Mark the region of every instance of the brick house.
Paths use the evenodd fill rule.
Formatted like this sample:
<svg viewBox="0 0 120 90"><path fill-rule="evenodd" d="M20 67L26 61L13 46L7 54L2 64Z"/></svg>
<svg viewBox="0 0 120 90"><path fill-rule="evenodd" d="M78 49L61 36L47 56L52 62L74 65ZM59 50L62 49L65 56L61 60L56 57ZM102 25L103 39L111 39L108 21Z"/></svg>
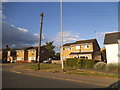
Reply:
<svg viewBox="0 0 120 90"><path fill-rule="evenodd" d="M100 47L96 39L92 39L88 40L85 40L77 41L73 43L67 43L63 45L63 50L60 51L62 51L61 53L63 56L64 61L66 58L81 58L92 59L101 60L101 54Z"/></svg>
<svg viewBox="0 0 120 90"><path fill-rule="evenodd" d="M28 54L28 62L37 62L38 60L38 47L35 47L31 48L27 50ZM49 58L49 54L48 50L44 47L41 47L41 61L40 59L41 62L48 59Z"/></svg>
<svg viewBox="0 0 120 90"><path fill-rule="evenodd" d="M7 52L7 62L15 62L16 60L16 49L12 49L8 51Z"/></svg>

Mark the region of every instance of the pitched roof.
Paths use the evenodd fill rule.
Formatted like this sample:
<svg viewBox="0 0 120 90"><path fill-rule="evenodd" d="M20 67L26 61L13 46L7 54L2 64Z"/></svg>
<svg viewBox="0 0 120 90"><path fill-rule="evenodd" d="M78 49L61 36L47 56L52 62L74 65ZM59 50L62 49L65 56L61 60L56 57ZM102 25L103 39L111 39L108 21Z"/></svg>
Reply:
<svg viewBox="0 0 120 90"><path fill-rule="evenodd" d="M86 40L76 41L75 44L79 44L86 43L91 43L97 39L88 39L90 40Z"/></svg>
<svg viewBox="0 0 120 90"><path fill-rule="evenodd" d="M78 44L89 43L93 43L91 42L96 41L96 39L91 39L87 40L83 40L77 41L73 43L67 43L62 46L69 46L73 44Z"/></svg>
<svg viewBox="0 0 120 90"><path fill-rule="evenodd" d="M67 43L62 46L69 46L75 43Z"/></svg>
<svg viewBox="0 0 120 90"><path fill-rule="evenodd" d="M118 39L120 39L120 32L115 32L111 33L105 34L104 44L111 44L118 43Z"/></svg>

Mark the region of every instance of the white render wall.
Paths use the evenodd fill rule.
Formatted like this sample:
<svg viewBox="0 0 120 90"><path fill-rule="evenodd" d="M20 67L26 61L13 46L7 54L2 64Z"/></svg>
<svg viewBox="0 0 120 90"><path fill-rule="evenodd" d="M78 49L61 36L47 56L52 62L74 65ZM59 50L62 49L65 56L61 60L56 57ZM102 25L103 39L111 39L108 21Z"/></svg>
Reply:
<svg viewBox="0 0 120 90"><path fill-rule="evenodd" d="M109 45L105 45L106 51L107 63L118 63L118 56L119 58L118 53L119 47L118 49L118 44L107 44Z"/></svg>
<svg viewBox="0 0 120 90"><path fill-rule="evenodd" d="M118 40L118 55L119 53L118 59L119 64L120 62L120 40Z"/></svg>

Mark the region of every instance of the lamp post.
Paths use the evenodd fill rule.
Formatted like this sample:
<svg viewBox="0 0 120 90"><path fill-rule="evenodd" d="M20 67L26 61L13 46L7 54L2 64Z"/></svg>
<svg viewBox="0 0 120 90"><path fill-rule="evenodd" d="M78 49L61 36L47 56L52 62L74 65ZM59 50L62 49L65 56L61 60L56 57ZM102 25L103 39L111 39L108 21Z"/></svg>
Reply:
<svg viewBox="0 0 120 90"><path fill-rule="evenodd" d="M63 32L62 19L62 0L60 0L60 22L61 34L61 46L60 50L61 54L60 53L61 56L60 57L62 64L62 71L64 71L64 67L63 56Z"/></svg>
<svg viewBox="0 0 120 90"><path fill-rule="evenodd" d="M39 60L38 63L38 70L40 70L40 66L41 54L41 46L42 34L42 30L43 18L44 14L42 12L40 15L40 35L39 40L38 53Z"/></svg>

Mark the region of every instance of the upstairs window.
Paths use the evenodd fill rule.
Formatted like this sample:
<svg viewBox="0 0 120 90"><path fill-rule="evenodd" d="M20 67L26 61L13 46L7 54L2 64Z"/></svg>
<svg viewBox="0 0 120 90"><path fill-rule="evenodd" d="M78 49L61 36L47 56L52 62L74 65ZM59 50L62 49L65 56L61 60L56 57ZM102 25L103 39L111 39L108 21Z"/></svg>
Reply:
<svg viewBox="0 0 120 90"><path fill-rule="evenodd" d="M87 44L84 46L86 50L87 49L91 47Z"/></svg>
<svg viewBox="0 0 120 90"><path fill-rule="evenodd" d="M71 46L70 48L69 46L68 50L72 50Z"/></svg>
<svg viewBox="0 0 120 90"><path fill-rule="evenodd" d="M65 48L62 49L65 50Z"/></svg>
<svg viewBox="0 0 120 90"><path fill-rule="evenodd" d="M76 49L80 49L80 46L76 46Z"/></svg>

